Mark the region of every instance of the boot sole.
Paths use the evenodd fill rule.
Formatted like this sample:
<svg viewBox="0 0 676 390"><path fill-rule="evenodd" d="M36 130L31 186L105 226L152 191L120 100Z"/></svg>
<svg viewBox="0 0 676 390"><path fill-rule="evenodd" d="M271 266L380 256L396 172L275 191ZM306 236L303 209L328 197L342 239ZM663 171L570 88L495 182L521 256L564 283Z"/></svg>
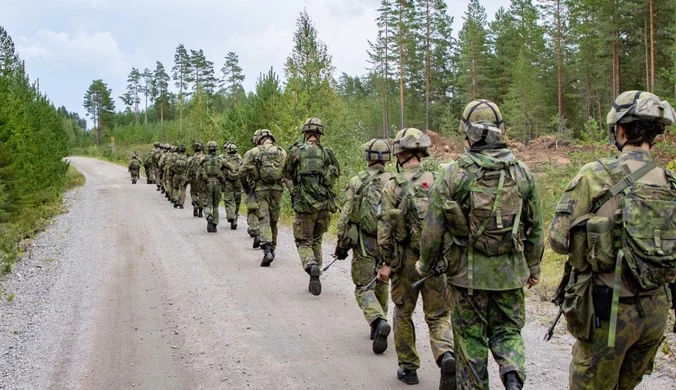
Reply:
<svg viewBox="0 0 676 390"><path fill-rule="evenodd" d="M260 248L260 241L255 239L254 239L252 247L254 248L252 249L256 249Z"/></svg>
<svg viewBox="0 0 676 390"><path fill-rule="evenodd" d="M317 265L313 265L310 271L310 279L308 288L311 293L316 296L320 295L322 290L321 283L319 278L320 274L320 270Z"/></svg>
<svg viewBox="0 0 676 390"><path fill-rule="evenodd" d="M441 377L439 389L442 390L456 390L457 385L456 382L456 366L455 360L448 359L441 362Z"/></svg>
<svg viewBox="0 0 676 390"><path fill-rule="evenodd" d="M374 339L373 344L373 352L376 354L381 354L386 351L388 346L387 339L391 331L391 326L386 322L382 322L378 324L378 325Z"/></svg>
<svg viewBox="0 0 676 390"><path fill-rule="evenodd" d="M272 262L273 262L274 258L273 257L267 258L269 257L265 256L262 261L261 264L262 267L269 267Z"/></svg>
<svg viewBox="0 0 676 390"><path fill-rule="evenodd" d="M415 385L419 384L419 379L417 378L406 378L398 377L398 380L408 385Z"/></svg>

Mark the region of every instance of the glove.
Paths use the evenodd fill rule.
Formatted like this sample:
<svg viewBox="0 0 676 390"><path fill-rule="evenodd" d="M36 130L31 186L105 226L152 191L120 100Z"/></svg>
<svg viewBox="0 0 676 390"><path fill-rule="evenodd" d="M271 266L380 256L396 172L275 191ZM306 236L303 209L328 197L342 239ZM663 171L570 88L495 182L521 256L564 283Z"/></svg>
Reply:
<svg viewBox="0 0 676 390"><path fill-rule="evenodd" d="M341 247L339 243L338 243L335 250L334 255L337 259L342 260L346 259L348 256L348 249L346 248Z"/></svg>

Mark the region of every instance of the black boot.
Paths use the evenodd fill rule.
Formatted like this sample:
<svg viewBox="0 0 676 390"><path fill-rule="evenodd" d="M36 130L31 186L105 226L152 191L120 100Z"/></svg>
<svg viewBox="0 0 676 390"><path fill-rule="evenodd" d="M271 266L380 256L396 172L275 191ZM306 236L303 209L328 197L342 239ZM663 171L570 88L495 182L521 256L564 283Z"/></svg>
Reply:
<svg viewBox="0 0 676 390"><path fill-rule="evenodd" d="M385 319L379 318L381 319L376 320L374 329L375 329L373 342L372 349L375 354L381 354L385 352L388 346L387 339L391 331L391 327Z"/></svg>
<svg viewBox="0 0 676 390"><path fill-rule="evenodd" d="M265 243L261 245L264 252L264 256L262 261L261 264L262 267L269 267L269 266L274 259L274 256L272 250L272 245L269 243Z"/></svg>
<svg viewBox="0 0 676 390"><path fill-rule="evenodd" d="M199 218L203 218L203 210L204 209L200 208L198 210L198 216Z"/></svg>
<svg viewBox="0 0 676 390"><path fill-rule="evenodd" d="M441 377L440 381L439 390L455 390L457 385L456 382L456 362L454 357L451 352L445 352L439 359L438 365L440 366L441 373Z"/></svg>
<svg viewBox="0 0 676 390"><path fill-rule="evenodd" d="M402 368L399 368L397 372L397 377L398 379L406 384L410 385L414 385L419 383L419 381L416 370L410 370Z"/></svg>
<svg viewBox="0 0 676 390"><path fill-rule="evenodd" d="M194 207L193 210L193 215L194 217L198 217L198 211L197 207Z"/></svg>
<svg viewBox="0 0 676 390"><path fill-rule="evenodd" d="M173 204L174 206L172 207L177 208L179 207L179 206L178 202L175 202L174 200Z"/></svg>
<svg viewBox="0 0 676 390"><path fill-rule="evenodd" d="M237 220L235 219L229 221L230 223L231 230L236 230L237 228Z"/></svg>
<svg viewBox="0 0 676 390"><path fill-rule="evenodd" d="M260 247L261 241L260 235L258 234L256 234L254 238L252 247L255 249Z"/></svg>
<svg viewBox="0 0 676 390"><path fill-rule="evenodd" d="M310 280L309 282L308 289L313 295L317 296L321 294L321 283L319 278L320 276L320 269L317 264L313 264L309 269Z"/></svg>
<svg viewBox="0 0 676 390"><path fill-rule="evenodd" d="M504 385L506 390L521 390L523 386L521 380L516 372L517 371L509 371L504 375L503 380Z"/></svg>
<svg viewBox="0 0 676 390"><path fill-rule="evenodd" d="M371 330L370 333L370 340L374 340L376 332L376 326L378 323L377 319L376 321L373 321L370 325Z"/></svg>
<svg viewBox="0 0 676 390"><path fill-rule="evenodd" d="M181 204L179 204L179 209L184 209L184 206Z"/></svg>
<svg viewBox="0 0 676 390"><path fill-rule="evenodd" d="M160 186L156 187L156 191L160 191L162 189L159 187Z"/></svg>
<svg viewBox="0 0 676 390"><path fill-rule="evenodd" d="M214 225L213 225L211 216L207 216L207 232L212 233L214 232Z"/></svg>
<svg viewBox="0 0 676 390"><path fill-rule="evenodd" d="M212 231L213 233L217 233L217 226L216 224L212 224Z"/></svg>

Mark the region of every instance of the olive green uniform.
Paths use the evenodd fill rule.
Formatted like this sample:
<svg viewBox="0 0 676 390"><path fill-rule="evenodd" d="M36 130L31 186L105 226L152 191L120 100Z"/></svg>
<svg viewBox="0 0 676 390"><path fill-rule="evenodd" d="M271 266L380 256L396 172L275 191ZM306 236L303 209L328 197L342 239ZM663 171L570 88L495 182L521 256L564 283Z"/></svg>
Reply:
<svg viewBox="0 0 676 390"><path fill-rule="evenodd" d="M229 222L237 220L239 213L242 195L242 187L240 179L239 179L240 167L242 163L242 157L237 153L224 153L222 156L222 169L226 180L225 181L223 195L224 206L226 213L226 217Z"/></svg>
<svg viewBox="0 0 676 390"><path fill-rule="evenodd" d="M207 220L211 220L214 225L219 225L219 206L221 201L222 185L225 180L220 170L221 162L220 158L214 154L208 154L202 162L199 168L199 178L205 183L205 201L204 210ZM218 167L211 172L208 171L207 164L212 164ZM217 160L216 162L212 162L213 158Z"/></svg>
<svg viewBox="0 0 676 390"><path fill-rule="evenodd" d="M247 232L252 238L260 234L259 227L258 203L256 199L255 188L255 183L250 181L249 175L242 175L240 178L240 182L246 195L247 217ZM246 161L250 159L250 155L255 148L246 152L243 157L243 161Z"/></svg>

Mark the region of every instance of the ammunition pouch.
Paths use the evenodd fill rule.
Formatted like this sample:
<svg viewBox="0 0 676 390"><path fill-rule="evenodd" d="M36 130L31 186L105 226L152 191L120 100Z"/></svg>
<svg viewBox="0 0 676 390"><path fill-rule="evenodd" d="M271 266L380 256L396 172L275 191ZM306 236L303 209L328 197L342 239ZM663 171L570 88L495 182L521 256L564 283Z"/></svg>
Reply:
<svg viewBox="0 0 676 390"><path fill-rule="evenodd" d="M592 293L593 303L595 315L599 320L609 320L611 315L612 299L613 289L605 286L594 285Z"/></svg>
<svg viewBox="0 0 676 390"><path fill-rule="evenodd" d="M615 266L616 256L614 245L614 238L619 241L621 237L613 237L613 224L611 218L598 216L590 217L586 224L586 234L588 251L587 255L587 259L594 273L605 273L612 272Z"/></svg>
<svg viewBox="0 0 676 390"><path fill-rule="evenodd" d="M567 329L577 340L590 340L593 331L594 315L593 294L594 280L592 272L584 272L572 271L571 279L567 285L563 303L561 307L567 323Z"/></svg>

